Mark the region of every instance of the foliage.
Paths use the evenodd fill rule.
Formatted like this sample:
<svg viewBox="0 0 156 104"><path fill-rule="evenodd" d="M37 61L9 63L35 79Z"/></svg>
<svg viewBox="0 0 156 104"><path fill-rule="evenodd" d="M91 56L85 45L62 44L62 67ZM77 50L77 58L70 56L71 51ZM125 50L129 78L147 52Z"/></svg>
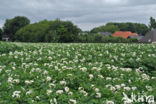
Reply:
<svg viewBox="0 0 156 104"><path fill-rule="evenodd" d="M48 33L50 25L54 22L52 21L42 20L44 21L37 22L39 23L30 24L22 28L18 31L17 32L15 36L16 40L24 42L44 42L45 40L45 35L48 34L49 36L49 33Z"/></svg>
<svg viewBox="0 0 156 104"><path fill-rule="evenodd" d="M55 30L52 30L48 31L46 35L45 34L45 38L44 41L47 42L51 42L56 43L54 42L59 42L59 37L56 32Z"/></svg>
<svg viewBox="0 0 156 104"><path fill-rule="evenodd" d="M134 33L139 33L137 34L145 35L149 30L148 26L144 25L146 24L134 23L129 22L125 23L108 23L105 25L114 25L118 27L120 31L130 31Z"/></svg>
<svg viewBox="0 0 156 104"><path fill-rule="evenodd" d="M150 26L149 24L150 29L153 29L151 28L156 29L156 20L152 17L150 17Z"/></svg>
<svg viewBox="0 0 156 104"><path fill-rule="evenodd" d="M121 37L115 37L109 36L105 36L101 34L95 34L87 33L85 34L79 34L78 39L77 43L78 42L87 43L138 43L138 40L135 38L131 38L125 39Z"/></svg>
<svg viewBox="0 0 156 104"><path fill-rule="evenodd" d="M54 35L59 37L55 37L58 39L58 42L72 42L76 41L78 33L81 31L77 26L73 25L73 23L69 21L62 21L58 19L56 20L55 20L53 24L50 26L50 30L55 33L52 34L56 34Z"/></svg>
<svg viewBox="0 0 156 104"><path fill-rule="evenodd" d="M68 21L63 21L56 19L58 20L53 21L49 21L45 20L40 22L28 25L20 29L16 34L16 38L18 41L27 42L71 42L75 41L80 30L80 29L76 27L78 26L73 25L72 22Z"/></svg>
<svg viewBox="0 0 156 104"><path fill-rule="evenodd" d="M2 40L3 32L2 34L2 29L0 27L0 40Z"/></svg>
<svg viewBox="0 0 156 104"><path fill-rule="evenodd" d="M91 32L92 33L105 32L109 32L113 33L120 30L119 29L116 25L107 25L105 26L100 26L92 29Z"/></svg>
<svg viewBox="0 0 156 104"><path fill-rule="evenodd" d="M152 83L156 81L156 75L147 75L146 70L150 72L155 70L155 65L156 63L152 60L156 60L156 45L152 44L86 44L66 44L32 43L4 43L0 45L0 46L7 45L6 49L7 48L13 45L23 48L21 49L11 50L0 54L0 103L5 104L104 104L123 104L125 99L123 92L130 98L133 93L137 98L140 96L147 96L152 95L156 98L156 83ZM148 103L145 98L144 101L138 102L133 103ZM126 100L130 101L129 99Z"/></svg>
<svg viewBox="0 0 156 104"><path fill-rule="evenodd" d="M135 32L141 35L145 35L150 29L155 28L156 28L156 22L154 18L152 16L150 19L150 23L149 27L144 24L138 23L126 22L128 23L114 23L112 22L108 23L105 25L93 28L91 31L85 33L85 35L80 34L80 32L82 32L80 28L79 28L70 21L62 21L58 19L51 21L44 20L37 23L32 24L28 24L30 23L30 21L27 17L21 16L17 16L12 19L7 19L3 27L3 35L9 36L9 37L12 41L31 42L52 42L56 43L57 42L61 43L74 42L103 42L103 43L107 41L108 42L122 42L126 43L133 42L137 42L137 40L135 39L129 39L127 40L120 38L105 37L101 35L100 35L96 33L103 32L109 32L113 33L117 31L130 31L134 33ZM0 30L0 41L2 36L1 33L1 28Z"/></svg>
<svg viewBox="0 0 156 104"><path fill-rule="evenodd" d="M92 29L91 32L91 33L106 32L110 32L114 33L116 31L120 31L118 30L123 31L128 31L135 32L139 34L144 35L149 31L148 27L144 24L136 23L126 22L128 23L108 23L104 26L100 26Z"/></svg>
<svg viewBox="0 0 156 104"><path fill-rule="evenodd" d="M6 53L4 54L11 52L9 51L15 52L13 51L19 50L22 48L18 46L17 45L3 42L0 42L0 54Z"/></svg>
<svg viewBox="0 0 156 104"><path fill-rule="evenodd" d="M29 24L30 22L30 21L27 17L21 16L17 16L12 19L7 19L3 27L4 35L10 36L9 37L13 42L15 40L14 36L17 31L21 28Z"/></svg>

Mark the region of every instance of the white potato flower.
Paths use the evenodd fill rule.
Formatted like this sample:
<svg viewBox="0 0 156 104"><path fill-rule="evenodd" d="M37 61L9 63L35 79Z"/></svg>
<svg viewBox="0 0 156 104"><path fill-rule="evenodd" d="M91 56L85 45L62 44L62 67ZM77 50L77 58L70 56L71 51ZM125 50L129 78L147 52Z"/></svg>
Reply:
<svg viewBox="0 0 156 104"><path fill-rule="evenodd" d="M26 85L31 84L35 81L31 80L25 80L25 84L28 84Z"/></svg>
<svg viewBox="0 0 156 104"><path fill-rule="evenodd" d="M52 93L52 92L53 91L48 89L46 92L48 96L49 95Z"/></svg>
<svg viewBox="0 0 156 104"><path fill-rule="evenodd" d="M8 78L8 83L13 83L13 78L11 77Z"/></svg>
<svg viewBox="0 0 156 104"><path fill-rule="evenodd" d="M89 74L89 78L92 79L94 78L93 74Z"/></svg>
<svg viewBox="0 0 156 104"><path fill-rule="evenodd" d="M119 90L121 87L120 85L115 85L115 88Z"/></svg>
<svg viewBox="0 0 156 104"><path fill-rule="evenodd" d="M112 78L110 77L106 77L106 80L112 80Z"/></svg>
<svg viewBox="0 0 156 104"><path fill-rule="evenodd" d="M95 84L94 86L93 84L89 87L94 88L95 88Z"/></svg>
<svg viewBox="0 0 156 104"><path fill-rule="evenodd" d="M50 87L54 87L57 86L53 83L50 83L49 86Z"/></svg>
<svg viewBox="0 0 156 104"><path fill-rule="evenodd" d="M121 87L125 87L126 86L123 82L123 84L121 84Z"/></svg>
<svg viewBox="0 0 156 104"><path fill-rule="evenodd" d="M65 92L69 92L69 88L67 87L65 87Z"/></svg>
<svg viewBox="0 0 156 104"><path fill-rule="evenodd" d="M32 90L30 90L26 92L26 95L30 95L32 92Z"/></svg>
<svg viewBox="0 0 156 104"><path fill-rule="evenodd" d="M87 68L85 67L79 69L82 71L85 72L87 71Z"/></svg>
<svg viewBox="0 0 156 104"><path fill-rule="evenodd" d="M13 67L11 68L14 70L17 68Z"/></svg>
<svg viewBox="0 0 156 104"><path fill-rule="evenodd" d="M143 81L144 80L149 80L151 78L146 74L142 74Z"/></svg>
<svg viewBox="0 0 156 104"><path fill-rule="evenodd" d="M55 98L50 100L50 104L58 104L57 101L57 99Z"/></svg>
<svg viewBox="0 0 156 104"><path fill-rule="evenodd" d="M97 92L99 93L96 93L96 98L101 98L101 93Z"/></svg>
<svg viewBox="0 0 156 104"><path fill-rule="evenodd" d="M47 76L46 79L47 81L51 81L51 77L49 76Z"/></svg>
<svg viewBox="0 0 156 104"><path fill-rule="evenodd" d="M127 91L130 91L132 89L129 87L124 87L123 89Z"/></svg>
<svg viewBox="0 0 156 104"><path fill-rule="evenodd" d="M84 88L83 87L79 87L78 90L84 90Z"/></svg>
<svg viewBox="0 0 156 104"><path fill-rule="evenodd" d="M102 75L98 75L98 79L99 78L103 79L104 77Z"/></svg>
<svg viewBox="0 0 156 104"><path fill-rule="evenodd" d="M18 84L20 81L19 79L14 79L13 82Z"/></svg>
<svg viewBox="0 0 156 104"><path fill-rule="evenodd" d="M35 99L40 100L40 97L38 96L35 97L37 98Z"/></svg>
<svg viewBox="0 0 156 104"><path fill-rule="evenodd" d="M48 74L48 71L46 69L43 73L44 75Z"/></svg>
<svg viewBox="0 0 156 104"><path fill-rule="evenodd" d="M111 85L110 89L112 92L116 91L116 88L112 86Z"/></svg>
<svg viewBox="0 0 156 104"><path fill-rule="evenodd" d="M133 87L131 88L133 91L137 89L137 87Z"/></svg>
<svg viewBox="0 0 156 104"><path fill-rule="evenodd" d="M14 56L15 59L19 58L17 57L19 56Z"/></svg>
<svg viewBox="0 0 156 104"><path fill-rule="evenodd" d="M61 90L58 90L57 89L56 94L61 94L65 91Z"/></svg>
<svg viewBox="0 0 156 104"><path fill-rule="evenodd" d="M130 68L120 68L121 70L127 72L131 72L133 70Z"/></svg>
<svg viewBox="0 0 156 104"><path fill-rule="evenodd" d="M20 95L21 91L14 91L12 97L20 98Z"/></svg>
<svg viewBox="0 0 156 104"><path fill-rule="evenodd" d="M108 101L107 99L106 104L116 104L112 101Z"/></svg>
<svg viewBox="0 0 156 104"><path fill-rule="evenodd" d="M77 101L73 99L70 99L69 102L73 104L77 104Z"/></svg>
<svg viewBox="0 0 156 104"><path fill-rule="evenodd" d="M83 96L88 96L88 93L86 91L82 90L79 91L85 95Z"/></svg>
<svg viewBox="0 0 156 104"><path fill-rule="evenodd" d="M73 95L73 92L69 92L68 95Z"/></svg>
<svg viewBox="0 0 156 104"><path fill-rule="evenodd" d="M55 104L57 104L57 101L55 97L53 100Z"/></svg>
<svg viewBox="0 0 156 104"><path fill-rule="evenodd" d="M156 77L151 77L151 79L156 79Z"/></svg>
<svg viewBox="0 0 156 104"><path fill-rule="evenodd" d="M99 92L99 88L95 88L95 92Z"/></svg>
<svg viewBox="0 0 156 104"><path fill-rule="evenodd" d="M66 81L60 81L60 85L66 85Z"/></svg>
<svg viewBox="0 0 156 104"><path fill-rule="evenodd" d="M150 86L146 86L146 89L149 91L153 91L152 87Z"/></svg>
<svg viewBox="0 0 156 104"><path fill-rule="evenodd" d="M105 88L109 88L113 86L109 84L105 86L107 87Z"/></svg>

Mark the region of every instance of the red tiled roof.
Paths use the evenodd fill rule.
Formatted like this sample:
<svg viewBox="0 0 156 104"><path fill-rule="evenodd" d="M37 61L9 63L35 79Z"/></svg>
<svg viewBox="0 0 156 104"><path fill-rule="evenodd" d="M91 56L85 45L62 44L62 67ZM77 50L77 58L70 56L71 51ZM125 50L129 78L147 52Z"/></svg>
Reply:
<svg viewBox="0 0 156 104"><path fill-rule="evenodd" d="M116 37L121 37L127 39L129 35L130 36L137 36L138 34L137 33L133 33L129 31L118 31L116 32L111 36Z"/></svg>

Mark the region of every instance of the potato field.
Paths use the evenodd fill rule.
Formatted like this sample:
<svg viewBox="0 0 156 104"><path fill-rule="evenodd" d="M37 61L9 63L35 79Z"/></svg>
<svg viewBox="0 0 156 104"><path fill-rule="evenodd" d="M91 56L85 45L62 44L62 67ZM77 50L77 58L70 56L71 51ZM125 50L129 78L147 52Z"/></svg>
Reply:
<svg viewBox="0 0 156 104"><path fill-rule="evenodd" d="M156 44L124 44L120 43L116 44L109 43L105 44L96 44L88 43L84 44L74 43L63 44L51 43L12 43L0 42L0 104L152 104L156 97ZM133 96L136 99L132 99Z"/></svg>

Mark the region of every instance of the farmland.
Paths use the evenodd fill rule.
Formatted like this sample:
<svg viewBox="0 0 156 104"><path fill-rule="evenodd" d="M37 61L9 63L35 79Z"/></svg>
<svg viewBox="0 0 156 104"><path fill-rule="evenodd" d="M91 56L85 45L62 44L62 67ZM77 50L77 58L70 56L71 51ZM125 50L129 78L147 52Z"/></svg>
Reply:
<svg viewBox="0 0 156 104"><path fill-rule="evenodd" d="M121 44L123 43L113 44L109 43L105 44L92 44L90 43L86 44L70 43L72 44L40 43L5 43L1 42L0 47L0 104L121 104L125 102L125 104L131 104L132 100L125 97L126 94L129 98L133 94L137 96L148 96L152 95L156 98L156 78L156 44ZM146 101L142 99L138 101L145 103Z"/></svg>

